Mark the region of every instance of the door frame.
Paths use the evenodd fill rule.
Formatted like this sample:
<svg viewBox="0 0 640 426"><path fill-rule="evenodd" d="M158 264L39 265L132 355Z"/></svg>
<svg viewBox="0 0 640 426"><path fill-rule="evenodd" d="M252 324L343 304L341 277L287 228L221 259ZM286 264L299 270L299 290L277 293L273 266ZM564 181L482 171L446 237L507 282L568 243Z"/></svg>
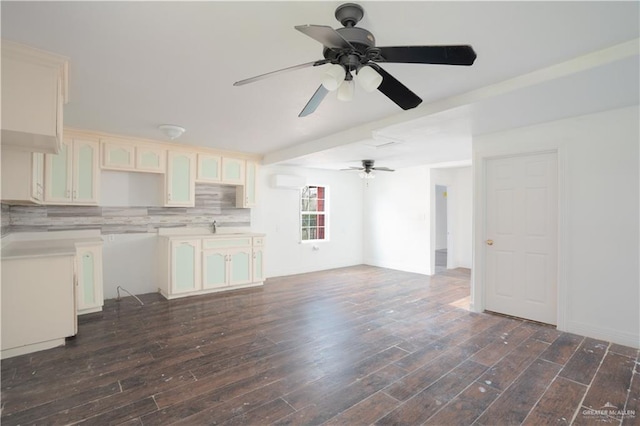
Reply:
<svg viewBox="0 0 640 426"><path fill-rule="evenodd" d="M456 247L451 235L455 230L452 229L453 222L452 213L455 206L454 197L450 196L456 193L456 189L454 184L447 180L432 179L431 184L430 199L431 211L436 212L436 186L445 186L447 189L447 245L447 260L446 269L451 269L458 266L453 261ZM430 227L430 265L431 275L435 274L436 240L436 214L431 214Z"/></svg>
<svg viewBox="0 0 640 426"><path fill-rule="evenodd" d="M557 233L558 242L557 259L557 323L556 328L561 331L566 330L568 309L567 285L568 281L567 272L565 265L568 227L566 226L568 214L566 184L567 156L564 148L556 141L540 142L537 147L526 146L516 143L511 146L503 145L473 152L473 177L474 181L473 202L474 213L473 228L473 253L471 283L471 310L475 312L483 312L485 308L485 300L486 246L484 242L486 238L486 167L488 161L494 159L538 154L553 153L557 154L557 189L558 203L557 210L558 214L557 221L558 226Z"/></svg>

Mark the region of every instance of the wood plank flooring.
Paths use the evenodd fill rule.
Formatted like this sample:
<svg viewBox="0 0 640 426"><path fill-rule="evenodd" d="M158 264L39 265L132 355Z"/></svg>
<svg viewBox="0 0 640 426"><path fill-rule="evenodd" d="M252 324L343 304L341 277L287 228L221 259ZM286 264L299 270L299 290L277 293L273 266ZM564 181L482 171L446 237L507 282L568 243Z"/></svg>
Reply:
<svg viewBox="0 0 640 426"><path fill-rule="evenodd" d="M267 280L265 287L169 301L154 294L142 295L143 308L132 298L106 301L104 312L81 317L78 336L63 347L2 361L2 424L164 425L169 424L202 425L325 424L329 425L392 424L404 425L601 424L639 424L640 379L637 350L558 331L550 327L498 315L473 313L460 307L469 296L469 270L446 271L431 277L366 266L359 266Z"/></svg>

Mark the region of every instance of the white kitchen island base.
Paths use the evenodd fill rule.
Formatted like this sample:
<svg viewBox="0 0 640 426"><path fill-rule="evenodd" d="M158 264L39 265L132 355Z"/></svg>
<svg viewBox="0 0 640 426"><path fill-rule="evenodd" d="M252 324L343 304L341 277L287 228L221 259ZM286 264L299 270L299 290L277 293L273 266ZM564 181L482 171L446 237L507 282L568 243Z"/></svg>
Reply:
<svg viewBox="0 0 640 426"><path fill-rule="evenodd" d="M2 238L0 295L1 315L1 350L0 355L2 359L65 345L65 338L77 335L77 315L94 310L102 310L102 240L99 229L98 230L66 231L23 233L13 233Z"/></svg>
<svg viewBox="0 0 640 426"><path fill-rule="evenodd" d="M74 272L75 252L56 256L31 258L2 259L2 311L1 315L2 321L1 355L2 359L63 345L66 337L73 336L77 332L74 289Z"/></svg>

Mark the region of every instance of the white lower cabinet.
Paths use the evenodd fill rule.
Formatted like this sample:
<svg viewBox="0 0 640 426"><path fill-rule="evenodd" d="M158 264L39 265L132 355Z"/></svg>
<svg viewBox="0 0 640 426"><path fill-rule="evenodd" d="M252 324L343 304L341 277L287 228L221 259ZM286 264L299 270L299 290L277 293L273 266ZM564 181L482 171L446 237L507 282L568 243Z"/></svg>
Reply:
<svg viewBox="0 0 640 426"><path fill-rule="evenodd" d="M263 269L264 261L263 253L264 237L254 237L252 243L252 271L253 281L264 281L264 267Z"/></svg>
<svg viewBox="0 0 640 426"><path fill-rule="evenodd" d="M161 261L168 266L161 281L160 292L169 299L230 289L260 285L264 282L262 259L262 245L263 237L258 237L239 235L229 236L192 238L188 239L173 237L163 237L161 243ZM258 241L260 246L254 246L254 241Z"/></svg>
<svg viewBox="0 0 640 426"><path fill-rule="evenodd" d="M250 247L240 249L234 249L229 252L229 285L232 286L250 283L252 282L252 248Z"/></svg>
<svg viewBox="0 0 640 426"><path fill-rule="evenodd" d="M178 294L189 293L201 290L200 263L201 242L198 238L197 240L177 240L171 242L171 278L170 289L172 294Z"/></svg>
<svg viewBox="0 0 640 426"><path fill-rule="evenodd" d="M103 272L102 249L102 244L76 244L76 290L76 308L79 315L88 313L97 312L102 310L104 300L103 295Z"/></svg>
<svg viewBox="0 0 640 426"><path fill-rule="evenodd" d="M223 250L205 250L203 253L203 289L210 289L226 287L229 285L228 280L228 273L229 269L228 256L227 252Z"/></svg>

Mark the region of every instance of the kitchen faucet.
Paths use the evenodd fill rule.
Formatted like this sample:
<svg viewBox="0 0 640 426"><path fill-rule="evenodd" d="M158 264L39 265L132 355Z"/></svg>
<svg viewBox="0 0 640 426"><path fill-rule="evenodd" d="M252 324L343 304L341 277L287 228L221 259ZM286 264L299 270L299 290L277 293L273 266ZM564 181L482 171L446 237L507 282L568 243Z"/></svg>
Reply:
<svg viewBox="0 0 640 426"><path fill-rule="evenodd" d="M214 220L211 225L212 230L212 234L213 232L215 235L216 231L216 221Z"/></svg>

